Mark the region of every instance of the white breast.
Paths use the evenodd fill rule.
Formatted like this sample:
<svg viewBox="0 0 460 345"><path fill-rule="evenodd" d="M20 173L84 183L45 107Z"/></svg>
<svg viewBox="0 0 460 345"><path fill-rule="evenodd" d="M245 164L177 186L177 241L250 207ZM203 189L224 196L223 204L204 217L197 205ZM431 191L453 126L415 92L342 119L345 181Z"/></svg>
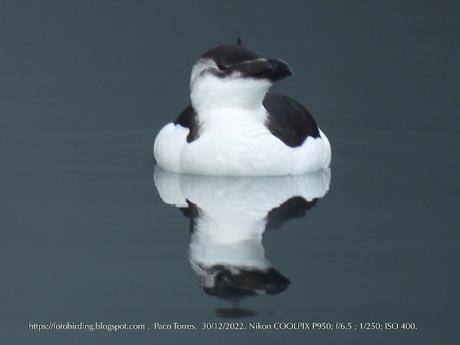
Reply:
<svg viewBox="0 0 460 345"><path fill-rule="evenodd" d="M155 142L154 151L155 157L159 166L170 171L195 174L214 175L276 175L297 174L322 169L328 167L330 162L331 150L327 137L321 132L321 138L308 137L302 146L293 148L286 145L271 133L264 124L267 113L263 107L258 110L249 110L230 108L220 108L217 113L200 113L200 120L202 124L199 138L188 144L186 138L189 130L179 125L169 124L161 130Z"/></svg>

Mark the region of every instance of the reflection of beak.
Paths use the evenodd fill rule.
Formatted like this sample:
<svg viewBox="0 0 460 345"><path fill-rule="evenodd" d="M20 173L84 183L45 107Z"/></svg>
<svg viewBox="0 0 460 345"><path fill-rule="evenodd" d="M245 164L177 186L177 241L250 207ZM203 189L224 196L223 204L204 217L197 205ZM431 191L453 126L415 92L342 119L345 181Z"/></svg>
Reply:
<svg viewBox="0 0 460 345"><path fill-rule="evenodd" d="M268 59L269 64L270 62L271 68L268 77L274 82L278 81L287 77L293 75L292 69L291 69L287 63L279 59Z"/></svg>

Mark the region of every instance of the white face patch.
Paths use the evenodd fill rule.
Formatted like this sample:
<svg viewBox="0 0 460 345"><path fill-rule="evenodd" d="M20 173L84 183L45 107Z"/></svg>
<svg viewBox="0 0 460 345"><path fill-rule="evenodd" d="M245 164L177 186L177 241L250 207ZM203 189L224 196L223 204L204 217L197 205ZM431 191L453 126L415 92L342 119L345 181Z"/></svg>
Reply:
<svg viewBox="0 0 460 345"><path fill-rule="evenodd" d="M236 71L228 75L220 76L215 75L220 71L214 60L208 59L200 59L194 66L192 70L190 82L192 104L198 112L221 107L231 107L248 109L261 107L264 96L272 84L268 79L259 79L242 76L240 72ZM250 63L255 61L253 60L247 62Z"/></svg>

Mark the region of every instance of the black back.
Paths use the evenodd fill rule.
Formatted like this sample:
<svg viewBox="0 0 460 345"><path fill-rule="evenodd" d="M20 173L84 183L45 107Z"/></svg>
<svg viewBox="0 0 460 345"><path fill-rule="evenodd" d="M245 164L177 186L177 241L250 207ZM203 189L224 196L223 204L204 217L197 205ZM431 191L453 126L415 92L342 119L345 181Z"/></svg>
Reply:
<svg viewBox="0 0 460 345"><path fill-rule="evenodd" d="M279 94L267 93L263 101L263 105L269 114L266 124L267 127L273 135L277 137L287 145L291 147L296 147L302 145L306 138L310 136L316 138L320 136L318 127L310 114L301 104L290 98Z"/></svg>

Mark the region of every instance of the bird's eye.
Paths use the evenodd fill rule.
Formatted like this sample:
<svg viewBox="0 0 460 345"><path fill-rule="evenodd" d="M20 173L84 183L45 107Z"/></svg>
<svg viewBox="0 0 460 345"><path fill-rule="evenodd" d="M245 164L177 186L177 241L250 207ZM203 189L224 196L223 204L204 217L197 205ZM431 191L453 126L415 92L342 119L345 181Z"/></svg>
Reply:
<svg viewBox="0 0 460 345"><path fill-rule="evenodd" d="M221 64L217 64L217 68L218 66L219 70L224 71L224 72L229 70L229 66L227 65Z"/></svg>

